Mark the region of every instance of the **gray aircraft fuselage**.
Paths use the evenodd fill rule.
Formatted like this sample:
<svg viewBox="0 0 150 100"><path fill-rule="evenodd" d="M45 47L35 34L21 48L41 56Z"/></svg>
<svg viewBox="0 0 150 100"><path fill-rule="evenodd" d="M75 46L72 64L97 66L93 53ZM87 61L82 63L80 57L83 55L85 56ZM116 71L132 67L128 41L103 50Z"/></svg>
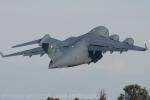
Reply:
<svg viewBox="0 0 150 100"><path fill-rule="evenodd" d="M12 47L13 48L29 45L35 44L39 44L39 47L24 51L15 53L14 54L4 55L0 52L0 53L2 56L3 57L7 57L21 55L28 56L30 57L34 55L39 55L44 56L42 55L47 54L50 58L51 60L49 65L49 69L56 68L64 68L71 67L83 64L89 64L93 62L94 63L98 62L103 56L103 54L107 52L108 50L111 54L112 53L116 51L121 53L129 50L144 51L148 50L146 45L145 43L145 48L134 45L134 41L132 38L128 38L123 41L119 41L119 36L115 34L116 35L109 35L109 31L106 27L102 26L99 26L93 29L89 32L83 35L76 37L71 37L63 41L58 40L50 37L49 35L45 35L43 38L29 42L17 45Z"/></svg>

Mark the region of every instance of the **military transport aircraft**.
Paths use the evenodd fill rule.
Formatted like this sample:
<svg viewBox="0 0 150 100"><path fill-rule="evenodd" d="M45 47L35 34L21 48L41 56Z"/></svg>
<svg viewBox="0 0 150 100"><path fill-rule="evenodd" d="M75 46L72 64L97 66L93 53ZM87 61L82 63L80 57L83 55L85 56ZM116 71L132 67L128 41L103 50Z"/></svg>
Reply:
<svg viewBox="0 0 150 100"><path fill-rule="evenodd" d="M4 55L1 51L0 54L3 57L19 56L18 55L28 56L30 57L34 55L38 55L42 56L45 54L47 54L50 58L51 60L49 65L49 69L56 68L64 68L71 67L83 64L89 64L93 62L94 63L98 62L103 56L103 54L107 52L108 50L110 53L117 52L121 52L119 53L125 52L129 50L144 51L148 50L147 46L143 47L138 46L134 45L134 40L131 38L126 38L123 42L119 41L119 36L115 34L109 36L109 30L104 26L98 26L87 33L83 35L76 37L71 37L63 41L58 40L50 37L48 34L43 37L43 38L29 42L17 45L12 47L13 48L30 45L34 44L38 44L40 46L39 47L24 51L15 53L14 54Z"/></svg>

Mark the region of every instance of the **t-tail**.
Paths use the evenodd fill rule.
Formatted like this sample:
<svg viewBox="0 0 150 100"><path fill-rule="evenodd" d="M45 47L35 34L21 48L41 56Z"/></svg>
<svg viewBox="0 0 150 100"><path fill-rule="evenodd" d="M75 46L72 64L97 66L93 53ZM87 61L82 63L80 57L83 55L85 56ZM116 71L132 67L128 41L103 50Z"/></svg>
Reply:
<svg viewBox="0 0 150 100"><path fill-rule="evenodd" d="M19 56L19 55L28 56L30 57L34 55L38 55L43 56L46 52L46 54L50 54L49 48L53 46L51 45L56 45L61 43L61 41L53 38L51 38L48 34L43 37L43 38L36 40L28 42L13 46L12 48L14 48L26 46L36 44L40 45L39 46L39 47L28 50L23 51L11 54L5 55L1 52L0 53L1 56L4 57Z"/></svg>

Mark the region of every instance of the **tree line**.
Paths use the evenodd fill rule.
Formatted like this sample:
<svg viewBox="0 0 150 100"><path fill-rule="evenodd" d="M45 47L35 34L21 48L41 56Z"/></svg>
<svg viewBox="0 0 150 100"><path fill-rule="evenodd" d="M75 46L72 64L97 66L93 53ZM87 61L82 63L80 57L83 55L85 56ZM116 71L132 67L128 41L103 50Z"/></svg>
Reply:
<svg viewBox="0 0 150 100"><path fill-rule="evenodd" d="M130 84L132 85L128 85L123 88L123 93L122 93L118 96L119 97L115 99L117 100L150 100L150 96L148 90L146 88L142 88L140 85L134 84ZM105 91L106 90L101 90L101 92L99 94L99 98L96 100L107 100L107 95ZM48 97L47 100L62 100L58 98ZM73 99L75 100L81 100L77 97L75 98ZM90 100L89 98L88 100Z"/></svg>

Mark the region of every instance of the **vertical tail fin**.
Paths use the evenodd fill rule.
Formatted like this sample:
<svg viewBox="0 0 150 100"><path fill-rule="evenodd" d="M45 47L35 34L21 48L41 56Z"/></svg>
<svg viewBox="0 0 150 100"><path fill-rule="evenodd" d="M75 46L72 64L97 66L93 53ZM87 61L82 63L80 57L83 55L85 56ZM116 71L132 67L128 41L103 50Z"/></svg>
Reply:
<svg viewBox="0 0 150 100"><path fill-rule="evenodd" d="M41 40L39 43L39 44L41 47L43 43L48 43L48 41L50 38L49 34L46 34Z"/></svg>

